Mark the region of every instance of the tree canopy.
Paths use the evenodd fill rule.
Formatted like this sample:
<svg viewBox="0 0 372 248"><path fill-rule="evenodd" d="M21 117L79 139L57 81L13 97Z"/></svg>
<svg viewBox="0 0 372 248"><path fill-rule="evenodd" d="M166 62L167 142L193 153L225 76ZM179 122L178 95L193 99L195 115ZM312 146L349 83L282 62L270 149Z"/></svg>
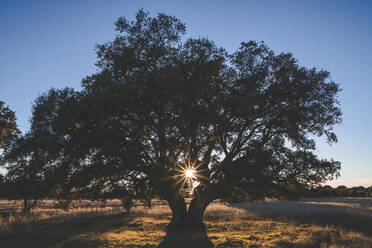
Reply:
<svg viewBox="0 0 372 248"><path fill-rule="evenodd" d="M291 53L276 54L264 43L255 41L243 42L235 52L230 53L206 38L183 39L186 29L185 24L175 17L163 14L152 17L141 9L132 22L121 16L116 23L117 34L113 41L97 46L97 72L83 79L81 90L63 89L53 89L38 98L34 104L30 131L27 138L33 143L33 157L45 175L52 175L54 188L66 194L73 194L82 197L115 197L138 193L141 188L154 193L168 202L173 214L171 226L191 226L202 225L203 212L212 200L220 198L228 198L232 192L241 190L253 197L286 195L292 187L311 187L331 179L338 175L340 163L333 160L320 159L314 153L316 145L313 137L324 136L330 144L338 140L332 128L342 120L337 94L340 90L338 84L331 80L330 73L325 70L300 66ZM185 193L192 198L189 208L185 204ZM5 158L12 153L12 149L8 149ZM193 171L190 175L186 176L186 171Z"/></svg>

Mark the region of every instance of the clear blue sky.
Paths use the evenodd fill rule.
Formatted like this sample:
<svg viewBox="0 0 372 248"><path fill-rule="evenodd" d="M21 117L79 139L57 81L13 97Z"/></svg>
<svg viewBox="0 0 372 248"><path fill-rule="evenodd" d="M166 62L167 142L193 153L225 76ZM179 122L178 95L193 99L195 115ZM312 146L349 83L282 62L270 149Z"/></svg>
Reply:
<svg viewBox="0 0 372 248"><path fill-rule="evenodd" d="M143 8L153 14L160 12L175 15L187 24L187 37L207 37L230 51L234 51L242 41L263 40L276 52L292 52L302 65L326 69L331 72L333 80L339 83L343 90L340 95L344 122L335 129L339 139L339 143L329 146L320 139L317 152L324 158L333 158L342 162L341 178L329 184L333 185L344 184L348 186L362 185L367 186L372 185L372 111L372 1L313 0L309 1L302 0L284 1L269 0L257 1L194 1L190 0L184 1L169 0L165 1L126 1L122 0L98 1L89 0L55 1L21 1L1 0L0 7L0 100L4 101L16 112L20 129L24 131L28 129L32 101L41 93L51 88L73 87L79 90L81 79L85 76L95 72L95 44L111 40L114 34L114 21L121 15L132 19L139 8Z"/></svg>

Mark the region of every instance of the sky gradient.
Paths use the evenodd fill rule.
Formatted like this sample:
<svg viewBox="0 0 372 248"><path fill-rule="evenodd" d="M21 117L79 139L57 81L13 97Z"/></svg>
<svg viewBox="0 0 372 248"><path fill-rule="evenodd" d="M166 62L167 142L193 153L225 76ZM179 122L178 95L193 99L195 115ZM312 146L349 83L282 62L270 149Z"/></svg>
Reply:
<svg viewBox="0 0 372 248"><path fill-rule="evenodd" d="M160 12L176 16L186 23L187 30L186 37L207 37L231 52L238 48L240 42L252 40L263 41L276 52L292 52L301 65L330 71L333 80L341 85L342 91L339 95L343 114L343 123L335 128L339 142L330 146L322 139L318 140L317 152L321 157L334 159L342 162L341 178L328 183L333 186L340 185L355 186L359 185L372 186L372 135L370 129L372 125L372 31L372 1L313 0L309 1L268 1L214 1L140 1L111 0L107 1L79 0L71 1L4 1L0 2L0 99L16 112L19 127L23 131L28 131L32 102L37 96L53 87L57 88L70 87L79 89L82 78L96 71L94 64L96 60L95 45L112 40L115 34L114 27L115 20L122 15L132 20L138 9L142 8L154 15Z"/></svg>

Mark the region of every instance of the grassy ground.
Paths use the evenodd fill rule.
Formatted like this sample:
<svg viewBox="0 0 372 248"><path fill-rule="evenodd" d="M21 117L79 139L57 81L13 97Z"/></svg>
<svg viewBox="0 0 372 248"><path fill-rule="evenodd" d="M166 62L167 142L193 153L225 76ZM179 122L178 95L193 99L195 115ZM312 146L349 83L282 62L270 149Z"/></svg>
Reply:
<svg viewBox="0 0 372 248"><path fill-rule="evenodd" d="M205 214L206 231L191 231L180 234L166 232L166 227L170 220L170 212L168 207L164 205L158 205L149 210L138 205L129 216L114 205L98 208L89 207L72 210L67 213L45 207L34 210L33 216L27 218L14 215L12 221L3 217L0 227L0 248L13 247L108 247L289 247L364 247L368 248L372 247L372 199L354 199L345 199L315 200L293 202L284 202L278 201L250 204L240 204L226 205L219 203L214 203L209 206Z"/></svg>

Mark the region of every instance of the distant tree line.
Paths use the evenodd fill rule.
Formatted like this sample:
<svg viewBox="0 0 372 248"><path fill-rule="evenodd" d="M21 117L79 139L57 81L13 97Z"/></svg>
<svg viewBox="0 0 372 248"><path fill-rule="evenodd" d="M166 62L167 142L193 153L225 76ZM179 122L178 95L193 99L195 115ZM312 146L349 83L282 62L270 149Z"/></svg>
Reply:
<svg viewBox="0 0 372 248"><path fill-rule="evenodd" d="M358 186L356 187L347 187L343 185L333 188L332 186L326 185L324 186L307 190L307 192L305 192L305 197L313 198L318 197L372 197L372 185L369 187Z"/></svg>
<svg viewBox="0 0 372 248"><path fill-rule="evenodd" d="M372 197L372 185L369 187L358 186L354 187L349 187L342 185L335 187L328 185L320 186L309 188L302 187L300 184L296 186L292 185L279 194L275 191L271 191L269 195L261 195L256 192L253 195L252 192L235 189L230 196L225 199L226 201L231 203L246 202L251 202L255 201L264 200L267 196L274 199L291 200L297 200L309 198L320 198L343 197Z"/></svg>

